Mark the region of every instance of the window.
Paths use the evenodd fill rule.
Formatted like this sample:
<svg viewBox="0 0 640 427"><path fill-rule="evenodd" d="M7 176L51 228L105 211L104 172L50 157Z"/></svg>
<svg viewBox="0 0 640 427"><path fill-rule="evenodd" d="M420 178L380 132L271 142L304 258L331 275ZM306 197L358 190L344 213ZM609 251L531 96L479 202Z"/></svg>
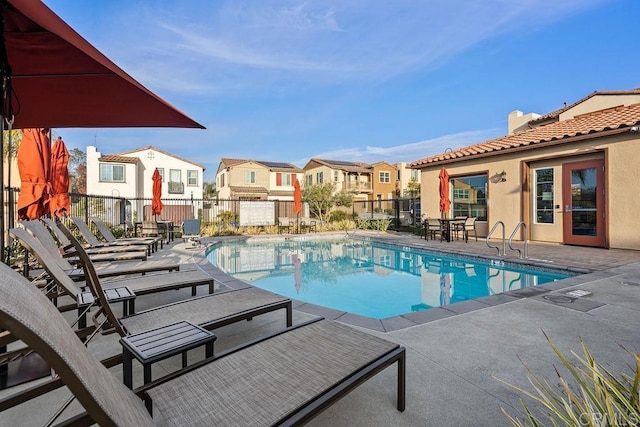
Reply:
<svg viewBox="0 0 640 427"><path fill-rule="evenodd" d="M312 175L307 175L306 177L307 185L312 185L312 179L313 179Z"/></svg>
<svg viewBox="0 0 640 427"><path fill-rule="evenodd" d="M256 178L255 171L245 171L245 183L250 184L255 184L256 182Z"/></svg>
<svg viewBox="0 0 640 427"><path fill-rule="evenodd" d="M125 182L125 166L123 165L116 164L100 163L99 174L99 180L105 182Z"/></svg>
<svg viewBox="0 0 640 427"><path fill-rule="evenodd" d="M386 171L380 171L379 174L379 182L382 183L390 183L390 172Z"/></svg>
<svg viewBox="0 0 640 427"><path fill-rule="evenodd" d="M288 185L292 185L292 174L288 173L276 173L276 186Z"/></svg>
<svg viewBox="0 0 640 427"><path fill-rule="evenodd" d="M164 176L164 168L156 168L159 172L160 175L162 179L161 182L164 182L165 181Z"/></svg>
<svg viewBox="0 0 640 427"><path fill-rule="evenodd" d="M220 187L224 187L225 185L225 175L223 172L220 176Z"/></svg>
<svg viewBox="0 0 640 427"><path fill-rule="evenodd" d="M535 186L534 203L534 209L535 215L534 222L541 224L554 224L554 172L553 168L545 168L543 169L538 169L534 171Z"/></svg>
<svg viewBox="0 0 640 427"><path fill-rule="evenodd" d="M333 176L334 174L334 182L337 182L339 179L339 171L335 170Z"/></svg>
<svg viewBox="0 0 640 427"><path fill-rule="evenodd" d="M401 178L401 173L400 169L397 169L396 172L396 180L400 180Z"/></svg>
<svg viewBox="0 0 640 427"><path fill-rule="evenodd" d="M287 173L283 175L284 181L284 185L292 185L292 174L288 173Z"/></svg>
<svg viewBox="0 0 640 427"><path fill-rule="evenodd" d="M198 174L197 170L188 170L187 173L187 185L192 186L197 186L198 184Z"/></svg>
<svg viewBox="0 0 640 427"><path fill-rule="evenodd" d="M487 186L487 179L486 175L476 175L474 176L458 177L451 179L452 190L451 197L453 211L452 216L462 216L475 217L480 221L487 221L487 202L486 198Z"/></svg>
<svg viewBox="0 0 640 427"><path fill-rule="evenodd" d="M418 181L419 177L419 171L415 169L411 170L411 180L413 180Z"/></svg>
<svg viewBox="0 0 640 427"><path fill-rule="evenodd" d="M316 178L317 184L322 184L323 182L323 172L319 172L316 174Z"/></svg>
<svg viewBox="0 0 640 427"><path fill-rule="evenodd" d="M174 169L170 169L170 173L169 180L171 182L181 182L181 170Z"/></svg>

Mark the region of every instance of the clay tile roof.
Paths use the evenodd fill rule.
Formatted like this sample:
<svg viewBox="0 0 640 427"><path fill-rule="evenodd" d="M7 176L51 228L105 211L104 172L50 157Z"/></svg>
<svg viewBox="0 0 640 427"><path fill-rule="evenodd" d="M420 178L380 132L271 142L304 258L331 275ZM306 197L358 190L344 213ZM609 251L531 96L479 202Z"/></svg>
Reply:
<svg viewBox="0 0 640 427"><path fill-rule="evenodd" d="M640 124L640 103L631 105L620 107L585 115L516 133L452 151L425 158L413 162L409 165L413 168L445 161L449 161L460 158L467 158L480 155L502 154L511 150L523 147L532 147L543 146L548 143L566 139L570 141L572 137L590 135L594 138L598 137L600 132L611 130L629 128Z"/></svg>
<svg viewBox="0 0 640 427"><path fill-rule="evenodd" d="M295 172L300 173L304 172L304 170L291 163L283 162L267 161L240 159L222 158L221 161L223 163L228 167L235 166L242 163L253 162L261 165L267 168L271 171L278 172Z"/></svg>
<svg viewBox="0 0 640 427"><path fill-rule="evenodd" d="M140 148L120 153L116 154L121 156L138 153L139 151L153 150L166 155L180 160L189 163L206 170L206 167L197 163L160 149L153 146L149 146Z"/></svg>
<svg viewBox="0 0 640 427"><path fill-rule="evenodd" d="M528 122L531 124L535 124L549 120L554 120L558 118L560 114L569 109L597 95L617 95L636 94L640 94L640 87L635 89L618 91L595 91L570 105L565 105L564 107L549 113L543 115Z"/></svg>
<svg viewBox="0 0 640 427"><path fill-rule="evenodd" d="M128 163L136 163L138 162L138 158L125 156L115 154L111 154L109 155L102 155L98 160L101 162L107 162Z"/></svg>

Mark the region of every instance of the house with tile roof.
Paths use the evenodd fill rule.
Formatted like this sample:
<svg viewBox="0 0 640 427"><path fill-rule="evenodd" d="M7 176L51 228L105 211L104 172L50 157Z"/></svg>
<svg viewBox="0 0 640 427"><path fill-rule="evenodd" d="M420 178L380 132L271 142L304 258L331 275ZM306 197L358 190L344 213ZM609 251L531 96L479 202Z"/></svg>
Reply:
<svg viewBox="0 0 640 427"><path fill-rule="evenodd" d="M294 182L296 178L302 185L304 177L304 170L290 163L283 162L243 159L221 158L216 175L216 185L218 192L218 198L223 199L248 200L272 200L293 201Z"/></svg>
<svg viewBox="0 0 640 427"><path fill-rule="evenodd" d="M304 167L305 179L304 185L308 185L321 184L331 182L335 184L335 192L344 191L349 191L354 193L354 201L363 201L372 200L373 192L374 171L371 165L361 162L355 162L339 160L331 160L315 158L311 158Z"/></svg>
<svg viewBox="0 0 640 427"><path fill-rule="evenodd" d="M157 168L162 176L162 192L163 198L188 199L203 199L203 175L205 167L199 164L154 147L150 146L120 153L106 154L99 152L95 146L88 146L86 150L87 170L87 194L91 195L106 196L128 200L135 199L141 201L132 206L127 200L126 221L134 218L138 220L147 219L150 202L145 204L142 199L152 199L152 175ZM163 218L172 215L172 207L166 207L163 211ZM193 208L187 217L194 218L196 208ZM183 212L175 218L181 221L186 216ZM120 206L115 206L116 212L120 210ZM164 205L171 206L170 202Z"/></svg>
<svg viewBox="0 0 640 427"><path fill-rule="evenodd" d="M526 224L514 238L534 241L611 248L640 249L640 234L636 232L640 199L634 196L640 179L640 90L634 89L629 91L595 92L579 101L548 114L531 116L525 127L515 125L513 134L414 161L409 167L420 170L422 211L428 217L439 217L439 172L444 167L448 172L451 207L446 216L469 216L478 218L478 235L484 235L499 220L505 224L507 238L520 222Z"/></svg>

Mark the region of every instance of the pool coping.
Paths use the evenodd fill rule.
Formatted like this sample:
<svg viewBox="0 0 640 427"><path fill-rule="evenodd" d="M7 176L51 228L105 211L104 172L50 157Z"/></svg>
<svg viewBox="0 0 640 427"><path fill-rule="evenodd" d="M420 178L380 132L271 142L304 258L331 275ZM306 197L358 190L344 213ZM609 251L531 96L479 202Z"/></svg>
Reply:
<svg viewBox="0 0 640 427"><path fill-rule="evenodd" d="M518 266L532 266L542 270L549 270L573 274L571 277L528 288L524 288L451 304L444 307L436 307L382 319L371 318L306 302L291 298L294 310L355 326L383 333L392 332L467 313L517 301L524 298L540 297L552 291L560 291L577 286L591 280L597 280L608 276L605 272L554 264L550 265L540 260L505 259L500 257L443 249L435 249L410 242L399 243L391 239L376 235L377 236L355 236L359 240L371 241L400 248L405 247L420 251L479 260L490 263L495 260ZM265 241L326 239L327 237L344 238L344 233L319 233L312 235L297 235L289 236L277 235L255 236L230 236L209 238L204 242L208 249L213 246L231 241L241 241L254 240ZM215 271L215 281L231 289L254 287L254 285L233 277L207 262L208 266Z"/></svg>

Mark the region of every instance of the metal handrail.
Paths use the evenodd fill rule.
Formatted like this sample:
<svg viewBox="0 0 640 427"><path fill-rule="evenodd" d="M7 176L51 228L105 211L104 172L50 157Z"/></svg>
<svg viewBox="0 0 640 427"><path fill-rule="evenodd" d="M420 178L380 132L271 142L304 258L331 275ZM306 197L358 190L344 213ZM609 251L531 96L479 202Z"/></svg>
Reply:
<svg viewBox="0 0 640 427"><path fill-rule="evenodd" d="M516 226L509 239L508 244L510 250L514 251L518 251L520 259L524 259L528 258L528 246L527 229L527 225L523 222L519 222ZM524 235L524 254L520 249L512 247L512 241L516 233L522 226L525 232Z"/></svg>
<svg viewBox="0 0 640 427"><path fill-rule="evenodd" d="M505 226L503 222L501 221L497 221L494 225L491 230L488 234L486 238L486 243L489 248L494 248L498 250L498 255L502 255L503 257L506 253L505 234ZM500 251L499 246L492 246L490 243L490 238L493 233L497 227L498 225L502 225L502 254Z"/></svg>

